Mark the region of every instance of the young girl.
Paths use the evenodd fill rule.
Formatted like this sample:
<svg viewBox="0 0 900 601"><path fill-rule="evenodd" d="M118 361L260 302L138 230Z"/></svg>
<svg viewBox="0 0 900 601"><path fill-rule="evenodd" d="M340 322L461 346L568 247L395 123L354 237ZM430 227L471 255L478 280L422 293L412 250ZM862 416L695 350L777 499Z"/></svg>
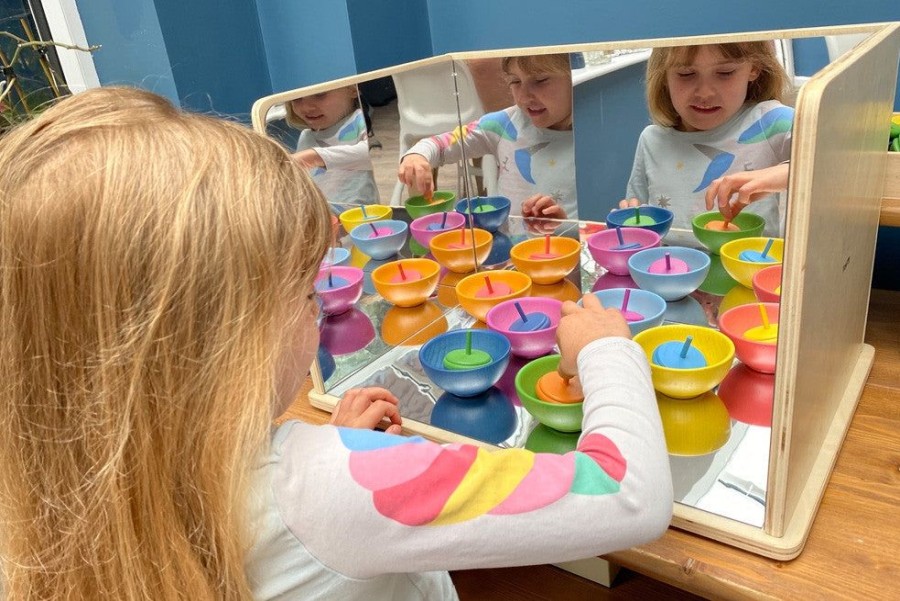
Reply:
<svg viewBox="0 0 900 601"><path fill-rule="evenodd" d="M448 569L541 563L593 556L648 541L664 533L672 513L672 488L665 445L646 359L617 309L605 309L589 294L581 307L568 302L558 329L564 375L579 374L585 393L583 430L577 452L544 456L519 449L493 452L467 445L445 445L364 429L288 422L272 431L271 422L296 397L318 345L313 281L331 236L327 203L306 174L277 144L237 124L180 111L148 92L103 87L68 98L6 135L0 148L0 431L0 560L6 599L455 599ZM335 423L370 429L387 417L391 432L400 431L396 397L382 389L363 389L346 394L335 413Z"/></svg>
<svg viewBox="0 0 900 601"><path fill-rule="evenodd" d="M498 192L512 201L512 213L528 217L577 218L577 203L574 173L574 152L572 126L572 85L568 53L504 58L502 64L515 105L504 110L487 114L463 128L421 140L402 157L398 173L401 182L426 195L433 191L432 168L460 161L464 150L466 159L478 158L488 154L495 156L499 167Z"/></svg>
<svg viewBox="0 0 900 601"><path fill-rule="evenodd" d="M379 193L375 182L372 163L369 153L367 130L364 116L359 104L356 86L353 85L296 99L285 105L288 124L302 130L298 140L297 152L293 156L300 164L309 169L314 181L331 203L355 203L374 204L379 202Z"/></svg>
<svg viewBox="0 0 900 601"><path fill-rule="evenodd" d="M762 215L766 222L765 235L774 236L781 234L783 214L779 206L779 192L787 188L793 110L780 103L789 79L777 59L771 42L763 41L653 49L647 68L647 96L650 113L655 123L642 132L638 145L623 207L646 203L674 211L673 230L690 230L692 217L717 206L724 216L732 218L744 208Z"/></svg>

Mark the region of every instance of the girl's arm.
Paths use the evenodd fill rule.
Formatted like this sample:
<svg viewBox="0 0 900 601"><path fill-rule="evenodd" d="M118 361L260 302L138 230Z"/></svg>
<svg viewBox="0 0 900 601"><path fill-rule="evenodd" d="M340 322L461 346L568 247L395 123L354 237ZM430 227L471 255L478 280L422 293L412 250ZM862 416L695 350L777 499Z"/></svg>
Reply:
<svg viewBox="0 0 900 601"><path fill-rule="evenodd" d="M583 430L576 450L563 455L533 453L523 449L488 450L470 445L439 445L417 437L407 438L369 431L291 424L292 431L282 437L275 490L286 524L302 544L326 566L349 577L366 578L385 573L537 564L590 557L653 540L666 531L672 512L672 486L666 449L646 358L640 347L620 335L590 341L577 353L577 369L585 394ZM591 330L580 321L572 326L580 335Z"/></svg>
<svg viewBox="0 0 900 601"><path fill-rule="evenodd" d="M498 133L490 128L483 127L484 120L495 114L487 114L478 121L455 130L420 140L402 157L398 171L398 179L403 183L427 195L433 192L433 182L431 178L431 169L437 168L447 163L461 162L464 151L467 160L481 157L488 154L495 154L500 137Z"/></svg>

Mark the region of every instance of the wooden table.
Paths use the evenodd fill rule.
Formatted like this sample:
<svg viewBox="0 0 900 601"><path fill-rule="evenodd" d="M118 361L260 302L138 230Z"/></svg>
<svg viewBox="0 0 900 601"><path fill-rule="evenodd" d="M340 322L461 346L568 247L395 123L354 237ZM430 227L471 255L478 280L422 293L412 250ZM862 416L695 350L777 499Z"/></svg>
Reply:
<svg viewBox="0 0 900 601"><path fill-rule="evenodd" d="M900 597L900 292L872 290L865 341L876 348L875 362L803 552L797 559L787 562L771 560L674 528L656 542L606 556L608 560L646 576L705 597L723 599L887 599ZM303 391L285 416L316 423L328 421L329 414L311 407ZM498 571L483 571L486 578Z"/></svg>

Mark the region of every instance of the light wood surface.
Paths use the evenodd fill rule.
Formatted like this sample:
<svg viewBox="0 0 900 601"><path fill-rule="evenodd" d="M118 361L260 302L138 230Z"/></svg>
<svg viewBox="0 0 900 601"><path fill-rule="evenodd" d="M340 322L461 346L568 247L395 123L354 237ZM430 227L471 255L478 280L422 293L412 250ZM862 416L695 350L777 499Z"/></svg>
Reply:
<svg viewBox="0 0 900 601"><path fill-rule="evenodd" d="M702 596L717 599L893 599L900 581L900 562L897 558L900 538L900 430L900 306L900 292L872 290L865 341L876 349L873 365L805 547L799 558L787 562L768 559L672 527L658 542L608 555L607 559L639 573ZM519 600L561 598L532 592L526 585L507 578L507 571L484 570L476 572L486 590L506 590L490 598ZM315 423L326 423L331 414L311 407L305 394L309 389L310 383L283 417L292 417ZM558 572L549 566L541 566L540 571L553 579ZM637 593L632 598L658 598Z"/></svg>

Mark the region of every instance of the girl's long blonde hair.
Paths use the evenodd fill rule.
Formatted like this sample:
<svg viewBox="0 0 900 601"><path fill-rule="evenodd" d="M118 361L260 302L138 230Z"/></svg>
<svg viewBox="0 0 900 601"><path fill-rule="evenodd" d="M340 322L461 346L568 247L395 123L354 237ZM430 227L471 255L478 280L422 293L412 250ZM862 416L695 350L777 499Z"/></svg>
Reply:
<svg viewBox="0 0 900 601"><path fill-rule="evenodd" d="M725 43L712 45L726 58L738 62L748 62L757 67L760 72L758 77L748 85L746 103L757 103L768 100L775 100L782 102L790 84L789 77L778 60L772 40L751 42ZM646 76L646 93L649 112L654 122L665 127L676 127L681 123L681 119L672 103L666 77L668 69L682 65L691 64L701 45L654 48L648 61Z"/></svg>
<svg viewBox="0 0 900 601"><path fill-rule="evenodd" d="M293 320L305 302L330 237L329 208L306 174L274 143L235 123L179 111L158 96L130 88L94 89L64 100L0 140L0 522L3 592L8 599L244 599L250 596L243 560L252 539L246 513L253 468L267 448L278 359Z"/></svg>

